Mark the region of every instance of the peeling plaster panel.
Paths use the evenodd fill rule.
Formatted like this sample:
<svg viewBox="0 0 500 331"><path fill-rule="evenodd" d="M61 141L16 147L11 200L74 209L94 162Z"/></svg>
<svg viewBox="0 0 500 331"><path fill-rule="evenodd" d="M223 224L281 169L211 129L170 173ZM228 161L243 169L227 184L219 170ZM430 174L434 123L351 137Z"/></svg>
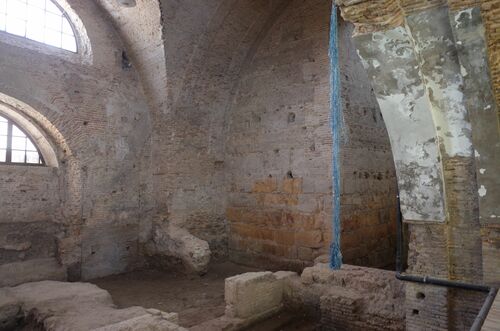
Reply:
<svg viewBox="0 0 500 331"><path fill-rule="evenodd" d="M408 220L431 221L444 221L444 206L442 182L442 172L439 160L439 150L436 141L436 133L434 129L434 123L424 85L420 77L419 67L410 37L404 28L400 27L386 31L374 33L355 37L359 54L371 79L390 137L397 170L401 202L401 207L404 218Z"/></svg>
<svg viewBox="0 0 500 331"><path fill-rule="evenodd" d="M478 185L487 188L487 193L481 195L482 190L479 190L479 211L482 224L499 222L491 218L491 216L500 214L500 206L498 202L500 195L500 141L500 133L497 126L497 107L494 96L490 76L484 73L489 69L484 27L479 7L450 13L449 17L456 42L460 65L467 74L464 78L464 89L465 103L472 126L472 138L476 155L476 169Z"/></svg>
<svg viewBox="0 0 500 331"><path fill-rule="evenodd" d="M432 107L432 112L438 136L443 148L442 152L451 157L458 156L472 156L471 126L468 117L464 101L463 86L463 81L456 51L455 44L448 18L448 9L444 8L428 10L407 17L407 23L414 40L417 57L420 61L421 71Z"/></svg>

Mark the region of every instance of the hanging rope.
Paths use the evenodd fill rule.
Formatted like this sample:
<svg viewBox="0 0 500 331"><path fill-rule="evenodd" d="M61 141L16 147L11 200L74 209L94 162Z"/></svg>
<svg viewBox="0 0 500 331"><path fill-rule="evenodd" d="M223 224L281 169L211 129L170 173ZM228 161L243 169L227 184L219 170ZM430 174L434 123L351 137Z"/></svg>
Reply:
<svg viewBox="0 0 500 331"><path fill-rule="evenodd" d="M333 230L332 242L330 246L330 267L333 269L340 269L342 262L342 256L340 248L340 187L341 183L340 172L340 144L342 125L342 110L340 96L340 80L338 46L338 37L337 6L333 3L331 16L330 37L330 44L329 51L331 74L330 80L331 98L331 112L330 121L333 138L332 162L333 198L333 221L332 232Z"/></svg>

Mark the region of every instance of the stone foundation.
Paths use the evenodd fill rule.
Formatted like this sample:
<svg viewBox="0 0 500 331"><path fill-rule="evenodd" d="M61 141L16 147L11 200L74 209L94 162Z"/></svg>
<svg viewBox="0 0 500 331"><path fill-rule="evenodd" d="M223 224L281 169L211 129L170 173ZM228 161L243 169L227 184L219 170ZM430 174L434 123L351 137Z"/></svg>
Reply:
<svg viewBox="0 0 500 331"><path fill-rule="evenodd" d="M0 288L0 331L6 331L23 327L32 327L37 330L50 331L60 330L87 331L187 331L177 325L177 314L171 314L152 309L145 309L141 307L134 307L123 309L116 309L108 292L88 283L69 283L49 281L29 283L14 287Z"/></svg>

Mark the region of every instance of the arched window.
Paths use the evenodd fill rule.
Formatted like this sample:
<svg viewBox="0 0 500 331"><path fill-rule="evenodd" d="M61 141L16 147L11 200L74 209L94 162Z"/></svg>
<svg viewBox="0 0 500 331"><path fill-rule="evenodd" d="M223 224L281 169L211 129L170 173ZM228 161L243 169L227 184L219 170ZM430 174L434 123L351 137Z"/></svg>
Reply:
<svg viewBox="0 0 500 331"><path fill-rule="evenodd" d="M73 52L77 52L77 45L74 30L66 14L61 7L51 0L0 0L0 30L15 35Z"/></svg>
<svg viewBox="0 0 500 331"><path fill-rule="evenodd" d="M0 164L16 164L39 165L44 165L45 163L37 147L29 136L13 122L10 119L0 116Z"/></svg>

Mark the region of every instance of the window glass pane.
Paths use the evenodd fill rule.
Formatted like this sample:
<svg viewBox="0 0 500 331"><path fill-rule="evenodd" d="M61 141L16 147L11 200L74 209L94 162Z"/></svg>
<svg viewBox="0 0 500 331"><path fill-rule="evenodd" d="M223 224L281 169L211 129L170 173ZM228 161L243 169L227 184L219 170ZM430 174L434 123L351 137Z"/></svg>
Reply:
<svg viewBox="0 0 500 331"><path fill-rule="evenodd" d="M15 125L13 125L12 128L12 135L15 136L22 137L26 137L26 135Z"/></svg>
<svg viewBox="0 0 500 331"><path fill-rule="evenodd" d="M46 29L45 32L45 43L56 47L61 47L61 36L60 32L49 29Z"/></svg>
<svg viewBox="0 0 500 331"><path fill-rule="evenodd" d="M62 18L60 15L54 14L48 12L46 13L45 22L45 27L60 32L62 31Z"/></svg>
<svg viewBox="0 0 500 331"><path fill-rule="evenodd" d="M76 39L71 25L64 13L50 0L0 0L0 30L16 35L70 51L75 52L77 51Z"/></svg>
<svg viewBox="0 0 500 331"><path fill-rule="evenodd" d="M49 12L56 14L61 14L61 10L53 3L49 0L47 0L46 3L46 10Z"/></svg>
<svg viewBox="0 0 500 331"><path fill-rule="evenodd" d="M39 28L43 26L45 22L45 11L42 9L37 7L29 6L27 8L27 22L33 26L38 26Z"/></svg>
<svg viewBox="0 0 500 331"><path fill-rule="evenodd" d="M39 153L37 148L33 141L23 133L19 127L3 117L0 117L0 128L4 131L0 133L0 162L5 162L21 164L38 164L43 165L40 153ZM8 132L9 126L11 124L12 132ZM7 155L11 155L8 161L7 159Z"/></svg>
<svg viewBox="0 0 500 331"><path fill-rule="evenodd" d="M16 137L12 137L12 149L15 150L20 150L24 151L26 148L26 138Z"/></svg>
<svg viewBox="0 0 500 331"><path fill-rule="evenodd" d="M45 0L28 0L28 6L34 6L40 8L45 9Z"/></svg>
<svg viewBox="0 0 500 331"><path fill-rule="evenodd" d="M45 0L27 0L28 5L34 6L38 7L42 9L45 9Z"/></svg>
<svg viewBox="0 0 500 331"><path fill-rule="evenodd" d="M37 150L35 146L31 141L30 139L27 139L26 144L26 150L28 151L32 151L37 152Z"/></svg>
<svg viewBox="0 0 500 331"><path fill-rule="evenodd" d="M18 151L12 150L12 162L15 163L24 163L25 161L25 152L23 151Z"/></svg>
<svg viewBox="0 0 500 331"><path fill-rule="evenodd" d="M63 19L62 32L71 36L75 35L74 34L73 30L69 22L66 18L67 17L63 17Z"/></svg>
<svg viewBox="0 0 500 331"><path fill-rule="evenodd" d="M6 18L5 14L1 13L0 14L0 30L5 31L6 29Z"/></svg>
<svg viewBox="0 0 500 331"><path fill-rule="evenodd" d="M7 0L0 0L0 13L4 13L6 12Z"/></svg>
<svg viewBox="0 0 500 331"><path fill-rule="evenodd" d="M7 147L7 136L0 136L0 149L6 149Z"/></svg>
<svg viewBox="0 0 500 331"><path fill-rule="evenodd" d="M76 41L74 37L66 34L63 34L62 37L62 48L67 50L69 51L76 52L77 50Z"/></svg>
<svg viewBox="0 0 500 331"><path fill-rule="evenodd" d="M39 26L39 25L28 22L27 26L26 37L32 40L34 40L40 42L44 42L44 29Z"/></svg>
<svg viewBox="0 0 500 331"><path fill-rule="evenodd" d="M26 1L18 0L8 0L7 3L7 12L8 16L17 18L22 19L24 19L26 14Z"/></svg>
<svg viewBox="0 0 500 331"><path fill-rule="evenodd" d="M8 131L8 124L5 122L0 122L0 135L7 135Z"/></svg>
<svg viewBox="0 0 500 331"><path fill-rule="evenodd" d="M40 162L39 154L36 152L27 152L26 157L27 163L34 164L39 164Z"/></svg>
<svg viewBox="0 0 500 331"><path fill-rule="evenodd" d="M20 36L24 37L25 35L26 25L26 21L7 15L6 26L6 31L9 33Z"/></svg>

